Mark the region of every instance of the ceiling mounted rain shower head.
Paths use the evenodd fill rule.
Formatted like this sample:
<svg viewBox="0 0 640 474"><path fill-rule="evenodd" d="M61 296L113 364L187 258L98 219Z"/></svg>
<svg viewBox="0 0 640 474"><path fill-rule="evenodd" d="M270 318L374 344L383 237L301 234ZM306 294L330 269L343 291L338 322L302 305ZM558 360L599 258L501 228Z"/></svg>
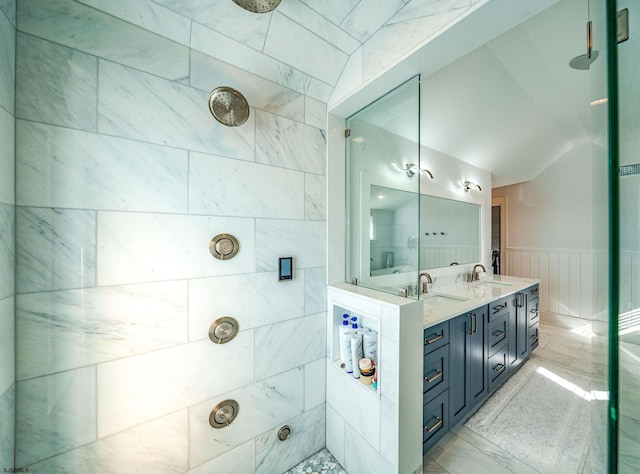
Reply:
<svg viewBox="0 0 640 474"><path fill-rule="evenodd" d="M245 123L249 116L249 105L245 97L238 91L230 87L222 86L215 89L210 93L208 101L210 112L216 120L224 125L231 127L239 126Z"/></svg>
<svg viewBox="0 0 640 474"><path fill-rule="evenodd" d="M587 33L587 54L580 55L570 60L569 65L572 68L578 70L589 70L592 63L597 59L598 55L598 51L592 50L593 43L592 26L592 22L590 19L590 8L588 0L587 3L588 12Z"/></svg>
<svg viewBox="0 0 640 474"><path fill-rule="evenodd" d="M272 11L279 6L281 0L232 0L239 6L248 11L255 13L267 13Z"/></svg>

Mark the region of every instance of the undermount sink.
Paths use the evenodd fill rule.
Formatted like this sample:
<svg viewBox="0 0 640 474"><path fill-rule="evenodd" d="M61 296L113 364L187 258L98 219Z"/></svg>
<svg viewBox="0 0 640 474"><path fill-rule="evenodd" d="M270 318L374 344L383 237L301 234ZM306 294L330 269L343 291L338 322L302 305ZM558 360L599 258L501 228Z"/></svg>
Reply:
<svg viewBox="0 0 640 474"><path fill-rule="evenodd" d="M423 298L425 303L433 306L446 306L466 301L468 299L446 295L438 294L434 294L432 295L427 295Z"/></svg>
<svg viewBox="0 0 640 474"><path fill-rule="evenodd" d="M513 285L511 283L494 281L485 281L480 284L481 285L483 285L495 287L509 287Z"/></svg>

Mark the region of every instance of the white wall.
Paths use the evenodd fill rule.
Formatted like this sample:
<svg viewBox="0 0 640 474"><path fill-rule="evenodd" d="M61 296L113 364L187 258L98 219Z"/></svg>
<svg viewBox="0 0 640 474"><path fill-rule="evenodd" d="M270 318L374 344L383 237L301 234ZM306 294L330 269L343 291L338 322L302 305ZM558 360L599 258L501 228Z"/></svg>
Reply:
<svg viewBox="0 0 640 474"><path fill-rule="evenodd" d="M510 186L492 189L493 197L507 197L507 216L506 257L501 261L506 275L541 278L540 310L551 315L569 316L590 320L606 320L607 298L607 258L603 230L607 228L606 210L600 203L606 203L606 164L601 149L591 144L585 144L572 149L531 181Z"/></svg>

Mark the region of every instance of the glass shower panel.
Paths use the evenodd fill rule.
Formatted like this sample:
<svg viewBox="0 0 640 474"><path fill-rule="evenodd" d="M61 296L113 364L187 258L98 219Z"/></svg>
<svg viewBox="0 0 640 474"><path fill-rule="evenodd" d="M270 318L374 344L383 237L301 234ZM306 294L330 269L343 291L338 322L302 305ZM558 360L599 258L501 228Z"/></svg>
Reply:
<svg viewBox="0 0 640 474"><path fill-rule="evenodd" d="M346 124L347 133L346 144L347 248L346 281L353 282L356 278L359 285L391 293L398 294L400 288L406 289L408 297L417 298L417 282L419 242L420 171L419 140L419 77L416 76L366 107L347 119Z"/></svg>
<svg viewBox="0 0 640 474"><path fill-rule="evenodd" d="M618 64L618 76L617 87L619 112L618 135L619 157L618 189L619 203L619 277L618 354L619 358L618 377L619 408L618 413L618 472L625 473L637 472L640 464L640 390L640 286L638 282L640 278L640 153L640 90L640 30L636 27L640 16L640 4L635 0L618 0L617 5L618 15L624 9L628 9L629 27L629 39L617 45Z"/></svg>

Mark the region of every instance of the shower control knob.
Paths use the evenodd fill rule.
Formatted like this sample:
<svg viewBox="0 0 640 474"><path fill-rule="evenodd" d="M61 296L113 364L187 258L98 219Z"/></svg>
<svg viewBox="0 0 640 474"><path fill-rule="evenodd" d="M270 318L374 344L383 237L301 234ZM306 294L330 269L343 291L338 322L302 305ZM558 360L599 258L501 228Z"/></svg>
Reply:
<svg viewBox="0 0 640 474"><path fill-rule="evenodd" d="M230 425L232 421L236 418L239 412L239 404L234 400L227 399L217 404L210 413L209 418L209 423L212 428L218 429L226 427Z"/></svg>
<svg viewBox="0 0 640 474"><path fill-rule="evenodd" d="M223 233L215 236L209 243L209 251L214 257L220 260L227 260L232 258L239 252L239 242L233 235Z"/></svg>
<svg viewBox="0 0 640 474"><path fill-rule="evenodd" d="M232 340L236 335L238 331L238 323L234 318L227 316L215 320L211 325L208 332L209 338L211 341L217 344L223 344Z"/></svg>

